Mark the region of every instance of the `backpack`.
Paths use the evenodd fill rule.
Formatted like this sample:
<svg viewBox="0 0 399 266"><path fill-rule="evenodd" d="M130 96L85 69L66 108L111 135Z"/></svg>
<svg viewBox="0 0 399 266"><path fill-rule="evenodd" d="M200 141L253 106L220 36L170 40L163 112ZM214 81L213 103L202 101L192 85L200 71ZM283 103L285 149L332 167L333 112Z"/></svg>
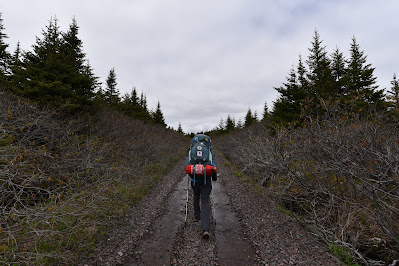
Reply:
<svg viewBox="0 0 399 266"><path fill-rule="evenodd" d="M185 171L191 178L195 185L196 180L202 180L206 184L207 177L212 177L213 182L217 180L217 169L215 165L212 147L210 138L206 135L202 134L196 134L192 140L191 143L187 158Z"/></svg>
<svg viewBox="0 0 399 266"><path fill-rule="evenodd" d="M211 145L211 141L209 137L203 134L198 134L196 135L195 135L191 142L190 149L188 155L188 161L187 159L188 164L197 165L195 164L209 165L213 165L213 153Z"/></svg>

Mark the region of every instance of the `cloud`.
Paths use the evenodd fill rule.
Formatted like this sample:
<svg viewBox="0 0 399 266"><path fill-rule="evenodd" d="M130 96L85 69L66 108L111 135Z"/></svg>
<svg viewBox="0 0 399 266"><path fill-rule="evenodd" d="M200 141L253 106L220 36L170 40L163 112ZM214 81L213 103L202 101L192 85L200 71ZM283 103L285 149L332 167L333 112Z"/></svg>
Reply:
<svg viewBox="0 0 399 266"><path fill-rule="evenodd" d="M352 36L356 36L369 61L376 69L375 73L382 88L388 86L394 72L398 72L399 64L396 55L398 39L395 13L399 6L396 0L386 0L383 4L370 0L335 1L303 0L272 1L254 0L187 1L181 0L160 1L156 0L107 0L103 1L85 0L56 1L44 0L36 1L21 0L2 3L4 24L13 50L18 39L24 49L29 49L51 16L57 15L62 29L66 30L74 15L77 19L85 51L96 74L104 82L110 69L115 66L119 91L123 93L130 92L134 85L140 93L142 89L147 96L149 108L155 108L159 99L167 123L175 128L181 123L185 132L208 130L217 126L221 117L226 118L228 114L238 119L244 117L249 107L261 115L265 101L272 107L272 103L278 96L274 88L282 85L292 65L297 65L299 53L306 61L315 28L319 33L330 54L337 46L348 56Z"/></svg>

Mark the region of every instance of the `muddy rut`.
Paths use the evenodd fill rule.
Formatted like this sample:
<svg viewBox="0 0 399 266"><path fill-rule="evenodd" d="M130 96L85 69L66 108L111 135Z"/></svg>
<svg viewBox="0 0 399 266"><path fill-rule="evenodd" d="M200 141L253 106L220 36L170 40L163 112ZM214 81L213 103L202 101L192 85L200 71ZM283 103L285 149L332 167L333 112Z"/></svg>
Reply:
<svg viewBox="0 0 399 266"><path fill-rule="evenodd" d="M272 202L263 196L256 195L249 184L241 182L225 164L222 156L218 156L219 177L217 182L212 182L211 205L211 237L207 241L201 238L202 231L199 223L193 219L192 190L188 189L189 195L188 214L187 223L184 222L187 190L188 185L187 178L183 172L184 161L179 162L172 171L138 205L134 207L124 220L113 227L109 238L100 243L93 258L81 260L83 265L291 265L341 265L338 261L328 253L325 247L312 235L293 219L281 213Z"/></svg>

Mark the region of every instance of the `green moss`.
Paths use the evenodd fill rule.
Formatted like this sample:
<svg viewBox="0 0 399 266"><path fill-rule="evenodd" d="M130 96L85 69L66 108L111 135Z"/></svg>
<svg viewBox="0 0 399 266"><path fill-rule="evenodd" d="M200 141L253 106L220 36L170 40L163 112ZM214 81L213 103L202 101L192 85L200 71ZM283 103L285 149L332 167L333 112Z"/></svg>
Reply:
<svg viewBox="0 0 399 266"><path fill-rule="evenodd" d="M358 266L359 264L353 258L349 249L343 246L332 244L330 244L329 247L329 251L333 254L338 258L339 258L341 262L345 265L354 266Z"/></svg>

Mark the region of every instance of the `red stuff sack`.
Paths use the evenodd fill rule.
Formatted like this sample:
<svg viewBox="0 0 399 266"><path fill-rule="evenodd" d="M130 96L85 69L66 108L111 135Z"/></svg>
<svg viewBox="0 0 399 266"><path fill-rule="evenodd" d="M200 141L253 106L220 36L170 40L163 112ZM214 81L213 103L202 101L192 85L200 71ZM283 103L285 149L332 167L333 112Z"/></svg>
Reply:
<svg viewBox="0 0 399 266"><path fill-rule="evenodd" d="M204 174L204 168L205 170L206 176L210 176L217 171L216 167L209 165L195 164L196 165L190 164L192 165L188 165L185 169L185 172L189 175L203 176Z"/></svg>

